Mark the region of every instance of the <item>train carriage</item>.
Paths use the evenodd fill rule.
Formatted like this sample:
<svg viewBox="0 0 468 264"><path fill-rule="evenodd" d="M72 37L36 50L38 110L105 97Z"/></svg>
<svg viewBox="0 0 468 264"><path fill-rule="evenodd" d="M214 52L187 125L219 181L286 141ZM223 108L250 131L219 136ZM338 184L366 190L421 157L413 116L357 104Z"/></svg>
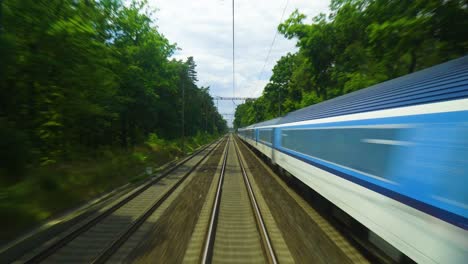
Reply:
<svg viewBox="0 0 468 264"><path fill-rule="evenodd" d="M415 261L423 263L464 263L468 256L468 64L467 56L324 102L290 113L283 117L239 129L239 134L244 140L284 169Z"/></svg>

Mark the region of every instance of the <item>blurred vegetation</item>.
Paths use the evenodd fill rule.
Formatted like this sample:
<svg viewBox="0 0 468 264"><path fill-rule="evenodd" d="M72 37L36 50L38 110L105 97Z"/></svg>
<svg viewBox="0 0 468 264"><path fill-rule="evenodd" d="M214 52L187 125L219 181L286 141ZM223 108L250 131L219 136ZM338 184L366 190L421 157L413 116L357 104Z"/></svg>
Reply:
<svg viewBox="0 0 468 264"><path fill-rule="evenodd" d="M330 14L321 14L313 18L310 24L305 22L306 16L295 10L286 21L278 26L279 32L289 39L296 39L299 50L295 53L289 53L281 58L273 68L273 73L260 98L246 102L236 108L234 127L241 127L277 117L300 108L314 104L428 67L466 55L468 48L468 6L465 0L426 0L404 1L380 0L332 0L330 6Z"/></svg>
<svg viewBox="0 0 468 264"><path fill-rule="evenodd" d="M185 155L181 145L185 145L186 151L191 152L197 148L216 139L217 135L198 133L197 135L186 139L184 143L179 139L170 141L159 138L154 134L150 134L146 142L132 149L131 151L113 147L101 147L92 152L88 151L81 154L75 153L80 159L41 166L29 169L25 174L23 180L3 187L0 193L0 225L2 229L0 237L0 244L7 241L26 229L72 207L77 206L103 193L128 183L139 182L149 176L144 172L146 167L152 167L155 173L158 166Z"/></svg>
<svg viewBox="0 0 468 264"><path fill-rule="evenodd" d="M98 1L76 0L39 0L35 1L1 0L0 5L0 217L1 235L8 233L4 229L16 230L18 226L26 226L126 182L139 173L146 164L160 164L182 154L182 145L188 151L227 131L226 122L218 112L209 93L209 87L198 87L195 61L191 56L184 61L171 59L177 48L157 30L157 22L145 1L102 0Z"/></svg>

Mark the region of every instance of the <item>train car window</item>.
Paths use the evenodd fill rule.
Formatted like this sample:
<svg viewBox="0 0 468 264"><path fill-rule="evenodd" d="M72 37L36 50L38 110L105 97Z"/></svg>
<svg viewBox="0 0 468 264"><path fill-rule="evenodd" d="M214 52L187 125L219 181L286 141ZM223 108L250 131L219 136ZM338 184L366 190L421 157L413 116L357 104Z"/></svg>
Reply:
<svg viewBox="0 0 468 264"><path fill-rule="evenodd" d="M389 158L394 146L389 144L375 144L372 142L391 142L397 140L399 129L372 129L362 128L336 129L332 128L330 129L287 130L282 130L281 146L313 157L366 173L381 177L388 177L387 169L389 162Z"/></svg>
<svg viewBox="0 0 468 264"><path fill-rule="evenodd" d="M247 131L247 137L250 139L254 140L254 131L255 130L251 129Z"/></svg>
<svg viewBox="0 0 468 264"><path fill-rule="evenodd" d="M272 137L273 133L272 129L261 129L263 130L259 130L259 140L264 141L262 142L272 143Z"/></svg>

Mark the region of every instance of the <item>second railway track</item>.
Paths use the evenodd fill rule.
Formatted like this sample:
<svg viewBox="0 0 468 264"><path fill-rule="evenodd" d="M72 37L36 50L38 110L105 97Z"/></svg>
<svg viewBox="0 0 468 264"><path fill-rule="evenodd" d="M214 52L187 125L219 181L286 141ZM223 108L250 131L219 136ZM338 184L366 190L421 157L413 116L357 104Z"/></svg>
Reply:
<svg viewBox="0 0 468 264"><path fill-rule="evenodd" d="M146 220L170 195L213 151L223 140L220 140L196 152L165 172L159 177L138 188L108 208L80 224L67 233L50 241L36 251L22 258L19 262L34 263L42 262L47 263L102 263L109 259L112 255Z"/></svg>

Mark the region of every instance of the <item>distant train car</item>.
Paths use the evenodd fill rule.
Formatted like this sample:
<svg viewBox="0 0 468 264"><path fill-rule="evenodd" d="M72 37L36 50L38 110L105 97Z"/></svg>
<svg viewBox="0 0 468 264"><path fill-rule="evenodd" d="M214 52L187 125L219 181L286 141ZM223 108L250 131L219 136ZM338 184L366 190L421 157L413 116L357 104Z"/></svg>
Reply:
<svg viewBox="0 0 468 264"><path fill-rule="evenodd" d="M290 113L281 118L260 123L239 130L239 136L268 157L275 163L330 201L379 236L412 259L421 263L466 263L468 256L468 57L467 56L324 102Z"/></svg>
<svg viewBox="0 0 468 264"><path fill-rule="evenodd" d="M256 124L248 127L239 129L239 134L244 140L249 142L250 144L255 145L258 150L265 155L271 159L273 154L273 130L270 126L277 124L281 120L278 118Z"/></svg>

